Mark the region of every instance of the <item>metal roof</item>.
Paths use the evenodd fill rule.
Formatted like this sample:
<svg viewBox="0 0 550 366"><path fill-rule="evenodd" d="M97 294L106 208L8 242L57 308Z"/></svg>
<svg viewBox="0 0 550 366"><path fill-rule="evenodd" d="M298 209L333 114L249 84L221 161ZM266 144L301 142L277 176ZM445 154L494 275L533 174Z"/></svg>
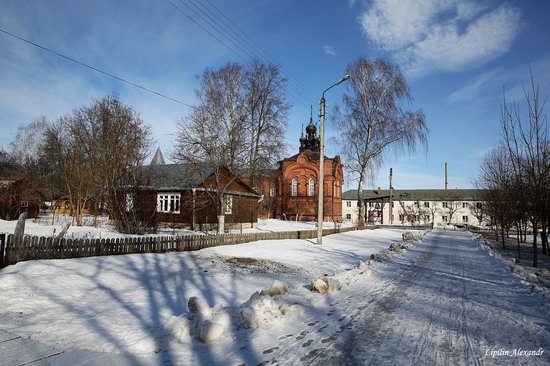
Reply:
<svg viewBox="0 0 550 366"><path fill-rule="evenodd" d="M182 189L196 188L200 186L204 180L214 173L214 168L207 168L200 170L192 169L188 169L186 164L155 164L143 167L149 175L149 186L157 190Z"/></svg>
<svg viewBox="0 0 550 366"><path fill-rule="evenodd" d="M419 201L443 201L447 200L472 201L477 201L482 200L481 196L482 190L478 189L409 189L399 190L393 189L393 196L394 200ZM388 198L390 191L388 190L363 190L363 198L366 200L372 200ZM342 195L342 200L357 200L357 190L347 190Z"/></svg>

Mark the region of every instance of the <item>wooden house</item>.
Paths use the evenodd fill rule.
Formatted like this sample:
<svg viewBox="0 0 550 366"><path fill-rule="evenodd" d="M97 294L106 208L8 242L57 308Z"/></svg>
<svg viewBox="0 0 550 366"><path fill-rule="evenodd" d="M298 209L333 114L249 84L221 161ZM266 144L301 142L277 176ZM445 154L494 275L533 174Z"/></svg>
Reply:
<svg viewBox="0 0 550 366"><path fill-rule="evenodd" d="M163 160L153 159L152 165L145 167L148 184L141 188L134 197L127 197L128 208L137 210L142 216L147 217L155 216L155 220L162 225L169 225L187 227L197 230L208 229L218 224L218 215L224 215L225 229L257 227L257 223L259 195L247 184L225 167L216 170L212 168L192 168L185 164L162 164Z"/></svg>

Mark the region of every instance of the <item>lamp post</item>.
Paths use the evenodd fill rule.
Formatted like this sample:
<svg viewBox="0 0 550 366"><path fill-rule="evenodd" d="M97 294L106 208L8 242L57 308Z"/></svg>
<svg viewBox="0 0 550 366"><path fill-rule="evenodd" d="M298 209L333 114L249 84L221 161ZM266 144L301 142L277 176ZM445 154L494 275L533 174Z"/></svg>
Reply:
<svg viewBox="0 0 550 366"><path fill-rule="evenodd" d="M322 244L322 235L324 216L324 137L325 115L325 99L324 95L327 91L345 81L349 79L351 75L347 74L345 76L335 83L328 88L323 91L321 100L320 105L320 154L319 161L318 206L317 231L317 244L320 245Z"/></svg>

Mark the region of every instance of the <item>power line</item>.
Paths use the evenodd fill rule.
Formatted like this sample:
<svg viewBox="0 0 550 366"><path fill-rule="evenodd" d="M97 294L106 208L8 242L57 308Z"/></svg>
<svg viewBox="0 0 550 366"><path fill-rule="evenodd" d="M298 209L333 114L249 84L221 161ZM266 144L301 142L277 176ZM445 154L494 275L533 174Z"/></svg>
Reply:
<svg viewBox="0 0 550 366"><path fill-rule="evenodd" d="M277 64L276 60L274 60L272 56L256 42L247 34L234 22L228 17L217 7L209 0L205 1L220 14L223 18L227 20L227 22L222 20L226 25L232 26L236 29L262 52L269 59L274 63ZM292 74L287 73L306 93L312 96L316 96L314 92L313 92L298 79L291 75Z"/></svg>
<svg viewBox="0 0 550 366"><path fill-rule="evenodd" d="M225 31L240 45L246 48L253 57L272 63L277 64L277 62L273 60L265 50L264 50L248 36L234 23L228 18L217 8L215 9L232 24L229 24L217 15L210 9L200 1L199 2L192 0L186 0L190 3L198 10L212 21L214 25L209 23L212 27L217 26L219 33L224 35L227 38ZM307 102L311 102L312 94L307 89L301 88L299 82L295 81L287 72L289 85L294 91L304 97ZM196 3L200 4L203 9L200 8ZM239 32L235 31L235 28L240 31ZM267 58L263 56L267 54ZM240 34L241 32L245 37Z"/></svg>
<svg viewBox="0 0 550 366"><path fill-rule="evenodd" d="M254 50L250 51L250 48L245 45L230 34L227 33L223 27L194 3L190 1L185 2L181 0L177 0L184 6L199 18L215 32L228 41L245 55L249 58L261 58L261 56L255 53ZM181 13L190 20L227 48L241 59L246 62L247 60L227 43L223 41L219 37L215 35L191 16L190 14L174 4L171 0L165 0L177 9ZM289 90L292 95L298 99L301 99L307 103L311 103L309 97L301 96L297 91ZM189 3L195 7L198 11L208 17L211 21L208 20L194 9L190 7ZM292 88L292 84L288 86Z"/></svg>
<svg viewBox="0 0 550 366"><path fill-rule="evenodd" d="M171 0L165 0L183 15L203 30L242 60L247 63L247 59L240 54L236 49L238 49L249 58L258 58L262 59L263 57L255 52L252 47L252 52L250 46L245 45L231 34L223 31L227 30L202 10L194 3L190 2L196 9L191 8L191 6L181 0L178 0L181 5L188 9L187 12L177 5ZM298 99L301 99L309 105L311 102L311 97L302 92L293 85L289 84L289 85L293 90L288 91ZM204 22L206 26L202 24L188 13L190 12L194 14ZM232 44L234 48L225 41L220 38L222 37ZM218 33L221 37L218 36L212 32ZM197 10L200 11L204 16L198 13ZM211 21L205 18L205 16L209 18ZM209 26L212 31L207 28ZM213 15L212 12L208 11Z"/></svg>
<svg viewBox="0 0 550 366"><path fill-rule="evenodd" d="M0 32L27 43L43 50L49 52L67 60L71 61L85 67L120 81L148 92L177 103L186 106L190 108L195 108L195 107L182 101L177 99L153 90L123 78L82 62L53 50L26 39L4 30L0 28Z"/></svg>

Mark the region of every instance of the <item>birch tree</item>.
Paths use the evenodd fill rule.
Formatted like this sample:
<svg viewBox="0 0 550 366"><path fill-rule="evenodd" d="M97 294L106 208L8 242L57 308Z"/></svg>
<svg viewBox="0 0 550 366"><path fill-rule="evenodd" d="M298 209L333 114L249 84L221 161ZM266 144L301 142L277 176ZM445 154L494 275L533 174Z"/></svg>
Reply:
<svg viewBox="0 0 550 366"><path fill-rule="evenodd" d="M426 148L428 131L423 111L408 110L412 103L412 96L408 85L398 66L382 59L370 60L360 56L356 61L349 65L346 72L351 75L351 81L340 105L335 108L335 122L338 128L338 141L345 159L347 172L357 179L358 220L360 226L364 223L365 211L362 194L365 181L374 176L389 151L414 151L418 142Z"/></svg>

